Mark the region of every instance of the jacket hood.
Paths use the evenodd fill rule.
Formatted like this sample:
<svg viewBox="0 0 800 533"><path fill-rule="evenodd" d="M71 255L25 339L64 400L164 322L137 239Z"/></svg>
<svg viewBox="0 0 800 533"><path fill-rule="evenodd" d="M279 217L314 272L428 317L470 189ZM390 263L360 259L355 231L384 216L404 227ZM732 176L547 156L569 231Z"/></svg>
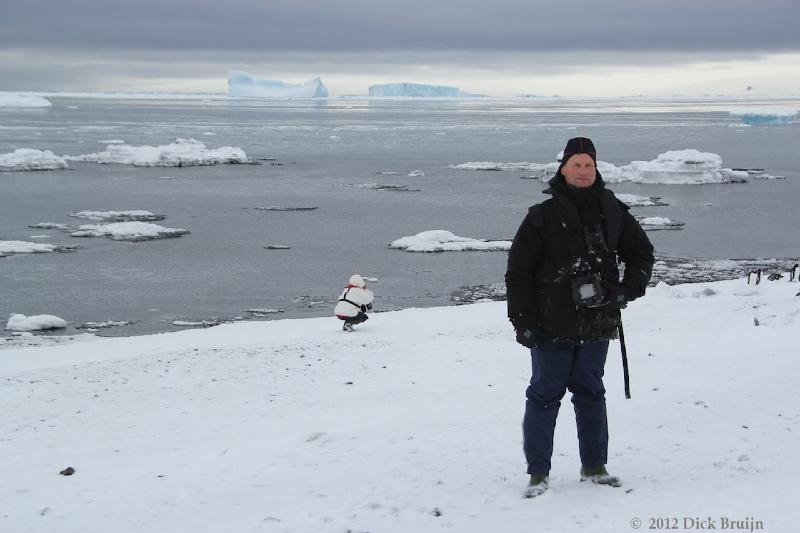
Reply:
<svg viewBox="0 0 800 533"><path fill-rule="evenodd" d="M355 287L361 288L365 288L366 284L364 280L360 275L356 274L355 274L350 277L350 279L348 285Z"/></svg>

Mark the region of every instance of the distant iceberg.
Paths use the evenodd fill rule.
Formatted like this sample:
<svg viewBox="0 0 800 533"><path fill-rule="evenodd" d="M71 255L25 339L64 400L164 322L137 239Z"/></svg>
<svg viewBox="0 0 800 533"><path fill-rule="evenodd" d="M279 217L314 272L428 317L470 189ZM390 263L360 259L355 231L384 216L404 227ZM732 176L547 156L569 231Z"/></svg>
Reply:
<svg viewBox="0 0 800 533"><path fill-rule="evenodd" d="M369 90L369 96L380 97L458 97L463 95L457 87L431 85L412 83L391 83L387 84L370 85Z"/></svg>
<svg viewBox="0 0 800 533"><path fill-rule="evenodd" d="M46 99L40 96L10 92L0 92L0 108L5 107L49 107L53 104Z"/></svg>
<svg viewBox="0 0 800 533"><path fill-rule="evenodd" d="M744 124L751 125L773 125L790 124L798 113L798 111L794 109L760 108L747 108L745 109L739 109L731 110L730 114L740 119Z"/></svg>
<svg viewBox="0 0 800 533"><path fill-rule="evenodd" d="M303 98L328 98L328 92L320 77L315 78L301 84L292 84L277 80L256 77L244 71L230 71L228 81L228 97L286 98L294 97Z"/></svg>

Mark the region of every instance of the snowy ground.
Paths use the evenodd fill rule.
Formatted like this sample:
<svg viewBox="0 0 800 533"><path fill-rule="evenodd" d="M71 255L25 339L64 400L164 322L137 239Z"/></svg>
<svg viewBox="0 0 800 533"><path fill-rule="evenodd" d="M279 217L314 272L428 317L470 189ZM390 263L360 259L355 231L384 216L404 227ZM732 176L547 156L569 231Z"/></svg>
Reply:
<svg viewBox="0 0 800 533"><path fill-rule="evenodd" d="M798 463L796 448L800 407L794 398L800 364L795 351L800 322L800 284L784 280L752 286L741 279L702 285L658 286L624 313L634 399L623 399L619 345L613 342L606 367L611 440L609 468L626 482L620 489L580 484L574 423L569 404L565 402L559 421L550 492L532 501L520 498L526 479L519 431L530 361L524 349L514 343L502 302L375 314L352 334L342 333L335 317L231 324L209 329L131 338L97 338L67 345L6 350L0 357L0 454L4 459L0 529L11 532L188 532L503 531L629 531L637 518L646 530L652 518L710 518L761 521L766 531L792 531L799 517L794 501ZM76 469L72 477L58 475L67 466Z"/></svg>

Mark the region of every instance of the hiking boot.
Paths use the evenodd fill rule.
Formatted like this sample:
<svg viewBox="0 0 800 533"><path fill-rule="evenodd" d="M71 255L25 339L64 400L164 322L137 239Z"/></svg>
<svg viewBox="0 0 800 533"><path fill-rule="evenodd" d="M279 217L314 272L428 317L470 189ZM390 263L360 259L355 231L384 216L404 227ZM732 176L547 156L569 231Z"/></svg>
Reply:
<svg viewBox="0 0 800 533"><path fill-rule="evenodd" d="M348 322L344 322L343 327L342 325L342 330L346 332L352 332L353 330L353 326L352 324Z"/></svg>
<svg viewBox="0 0 800 533"><path fill-rule="evenodd" d="M542 494L549 488L549 478L547 475L537 474L532 474L529 483L523 494L524 498L533 498Z"/></svg>
<svg viewBox="0 0 800 533"><path fill-rule="evenodd" d="M622 483L618 477L610 475L604 465L593 467L589 467L583 466L580 471L580 477L581 481L590 481L595 484L608 485L614 487L620 487Z"/></svg>

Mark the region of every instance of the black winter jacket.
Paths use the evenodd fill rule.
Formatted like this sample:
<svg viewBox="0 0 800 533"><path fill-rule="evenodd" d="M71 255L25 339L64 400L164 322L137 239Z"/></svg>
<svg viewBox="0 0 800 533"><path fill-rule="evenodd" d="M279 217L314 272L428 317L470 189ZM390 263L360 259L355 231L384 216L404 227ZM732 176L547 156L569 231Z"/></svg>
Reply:
<svg viewBox="0 0 800 533"><path fill-rule="evenodd" d="M505 275L509 319L529 324L536 323L536 343L551 342L577 344L615 338L620 318L618 307L612 304L593 307L576 306L572 293L572 279L591 273L598 273L605 284L620 284L618 261L626 263L621 285L628 302L643 295L651 276L654 261L652 245L639 224L628 211L628 207L606 189L600 173L591 189L570 190L559 171L549 182L550 187L544 191L553 197L531 207L517 232L509 253L507 271ZM590 253L586 240L585 228L602 230L605 246L594 246L594 253Z"/></svg>

